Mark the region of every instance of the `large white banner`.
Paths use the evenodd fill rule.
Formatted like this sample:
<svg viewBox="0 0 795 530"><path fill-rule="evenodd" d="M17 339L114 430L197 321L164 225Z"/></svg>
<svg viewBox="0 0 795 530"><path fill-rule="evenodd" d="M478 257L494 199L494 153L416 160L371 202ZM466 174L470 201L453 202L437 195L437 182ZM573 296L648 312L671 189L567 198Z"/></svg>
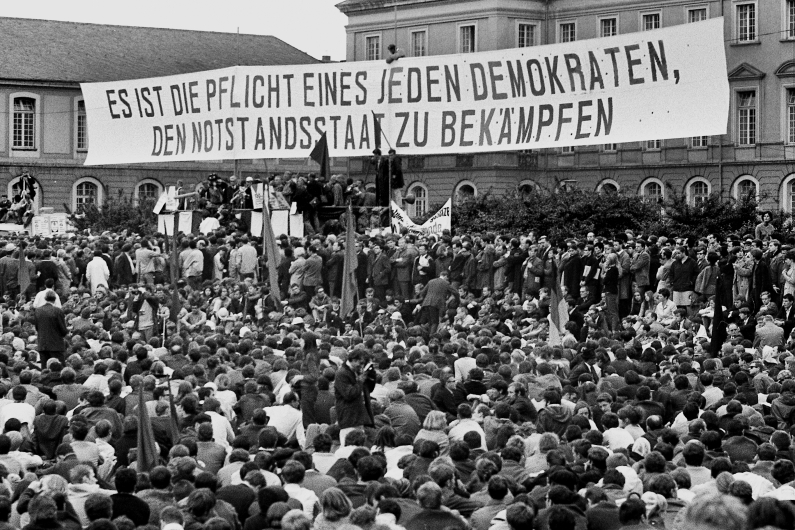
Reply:
<svg viewBox="0 0 795 530"><path fill-rule="evenodd" d="M331 156L363 156L375 149L379 123L384 147L392 146L404 155L499 151L639 141L726 133L730 94L727 77L722 17L707 21L612 37L544 46L465 54L401 59L388 65L384 61L264 67L244 66L158 78L82 84L88 120L90 148L86 165L197 160L306 157L325 131Z"/></svg>
<svg viewBox="0 0 795 530"><path fill-rule="evenodd" d="M404 227L411 233L425 235L441 235L444 230L451 230L452 211L451 213L452 201L448 199L444 206L425 222L421 226L414 223L405 211L394 201L391 202L392 215L392 230L396 233L400 233Z"/></svg>

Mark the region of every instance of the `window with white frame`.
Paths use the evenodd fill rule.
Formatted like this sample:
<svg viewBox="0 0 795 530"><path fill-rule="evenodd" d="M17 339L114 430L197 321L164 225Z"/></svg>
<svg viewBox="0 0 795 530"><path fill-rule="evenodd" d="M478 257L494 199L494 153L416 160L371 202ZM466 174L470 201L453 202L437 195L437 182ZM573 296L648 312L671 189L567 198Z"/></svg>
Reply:
<svg viewBox="0 0 795 530"><path fill-rule="evenodd" d="M709 196L710 192L710 188L709 183L701 179L699 179L692 182L689 187L689 201L692 206L697 206L703 204Z"/></svg>
<svg viewBox="0 0 795 530"><path fill-rule="evenodd" d="M664 198L662 185L656 180L651 180L644 184L641 190L644 202L657 203L661 202Z"/></svg>
<svg viewBox="0 0 795 530"><path fill-rule="evenodd" d="M741 199L750 196L755 198L758 194L758 188L756 180L750 176L743 176L738 179L734 186L734 197L737 199Z"/></svg>
<svg viewBox="0 0 795 530"><path fill-rule="evenodd" d="M517 47L521 48L534 46L536 45L537 29L537 25L528 23L518 23L517 32Z"/></svg>
<svg viewBox="0 0 795 530"><path fill-rule="evenodd" d="M744 3L735 5L736 28L736 40L739 42L753 42L757 40L757 24L756 3Z"/></svg>
<svg viewBox="0 0 795 530"><path fill-rule="evenodd" d="M787 0L784 6L785 11L783 19L785 26L785 34L786 38L791 39L795 39L795 0Z"/></svg>
<svg viewBox="0 0 795 530"><path fill-rule="evenodd" d="M708 147L708 136L696 136L691 138L691 147L695 149Z"/></svg>
<svg viewBox="0 0 795 530"><path fill-rule="evenodd" d="M618 35L618 21L616 17L606 17L599 20L600 27L599 28L600 33L600 37L610 37Z"/></svg>
<svg viewBox="0 0 795 530"><path fill-rule="evenodd" d="M786 111L787 135L787 143L791 144L795 144L795 88L786 88Z"/></svg>
<svg viewBox="0 0 795 530"><path fill-rule="evenodd" d="M102 197L100 186L96 180L92 178L84 178L76 182L73 192L73 204L75 213L82 213L86 206L93 204L100 205Z"/></svg>
<svg viewBox="0 0 795 530"><path fill-rule="evenodd" d="M408 193L413 194L415 198L414 204L407 204L407 213L410 217L414 218L422 216L427 212L428 204L428 191L425 185L419 183L415 183L408 187Z"/></svg>
<svg viewBox="0 0 795 530"><path fill-rule="evenodd" d="M756 90L743 90L737 92L737 107L738 135L737 140L739 145L754 145L756 142L757 120L757 103Z"/></svg>
<svg viewBox="0 0 795 530"><path fill-rule="evenodd" d="M411 48L410 52L412 57L421 57L427 55L427 30L413 30L411 33Z"/></svg>
<svg viewBox="0 0 795 530"><path fill-rule="evenodd" d="M563 154L572 154L576 151L575 150L574 146L562 146L560 149L560 153Z"/></svg>
<svg viewBox="0 0 795 530"><path fill-rule="evenodd" d="M76 119L76 149L79 151L87 151L88 147L87 120L84 100L77 100Z"/></svg>
<svg viewBox="0 0 795 530"><path fill-rule="evenodd" d="M707 7L700 7L698 8L691 8L687 9L687 23L693 23L707 20Z"/></svg>
<svg viewBox="0 0 795 530"><path fill-rule="evenodd" d="M792 173L783 179L781 187L781 193L780 198L781 204L781 208L785 211L789 213L795 212L795 173Z"/></svg>
<svg viewBox="0 0 795 530"><path fill-rule="evenodd" d="M612 194L618 193L620 190L618 183L610 179L605 179L597 186L597 191L601 193Z"/></svg>
<svg viewBox="0 0 795 530"><path fill-rule="evenodd" d="M476 52L476 27L473 23L459 26L459 53L472 53Z"/></svg>
<svg viewBox="0 0 795 530"><path fill-rule="evenodd" d="M646 31L658 29L661 27L661 13L657 12L653 13L645 13L641 15L641 30Z"/></svg>
<svg viewBox="0 0 795 530"><path fill-rule="evenodd" d="M36 150L36 106L37 102L34 98L26 97L18 97L14 99L12 145L13 149L26 150Z"/></svg>
<svg viewBox="0 0 795 530"><path fill-rule="evenodd" d="M648 150L660 150L662 146L662 140L649 140L645 142L645 149Z"/></svg>
<svg viewBox="0 0 795 530"><path fill-rule="evenodd" d="M381 37L377 35L373 35L371 36L367 36L365 40L366 60L381 60Z"/></svg>
<svg viewBox="0 0 795 530"><path fill-rule="evenodd" d="M8 191L8 196L12 199L16 196L21 194L23 190L23 181L21 177L16 177L9 182ZM35 196L33 199L33 210L34 214L38 214L41 203L42 193L42 189L40 183L34 178L34 186ZM28 184L24 185L27 189Z"/></svg>
<svg viewBox="0 0 795 530"><path fill-rule="evenodd" d="M613 143L609 143L607 144L603 144L602 149L603 152L613 152L617 151L617 145L619 144Z"/></svg>
<svg viewBox="0 0 795 530"><path fill-rule="evenodd" d="M155 201L159 198L163 191L163 187L158 181L147 179L138 183L135 192L135 196L138 201Z"/></svg>
<svg viewBox="0 0 795 530"><path fill-rule="evenodd" d="M559 42L563 43L568 42L572 42L576 41L576 22L567 22L559 24Z"/></svg>

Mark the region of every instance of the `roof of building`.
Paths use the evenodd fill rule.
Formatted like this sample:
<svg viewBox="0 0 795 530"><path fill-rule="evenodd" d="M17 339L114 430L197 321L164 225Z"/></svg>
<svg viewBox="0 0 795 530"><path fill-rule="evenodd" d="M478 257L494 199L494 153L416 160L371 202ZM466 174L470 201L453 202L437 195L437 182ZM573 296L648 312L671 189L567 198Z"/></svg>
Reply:
<svg viewBox="0 0 795 530"><path fill-rule="evenodd" d="M51 82L96 82L164 76L242 65L261 65L312 64L318 60L273 36L121 26L0 17L0 47L3 51L3 59L0 63L0 79L11 80Z"/></svg>

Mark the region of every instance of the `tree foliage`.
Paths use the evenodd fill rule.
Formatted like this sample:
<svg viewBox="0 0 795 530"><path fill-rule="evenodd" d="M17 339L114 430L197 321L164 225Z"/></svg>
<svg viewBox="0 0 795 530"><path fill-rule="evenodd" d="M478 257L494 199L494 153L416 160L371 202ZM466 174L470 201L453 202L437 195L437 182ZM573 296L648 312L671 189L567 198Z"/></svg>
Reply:
<svg viewBox="0 0 795 530"><path fill-rule="evenodd" d="M102 206L91 204L83 205L80 212L72 212L67 208L71 221L77 230L89 230L93 233L100 233L104 231L120 232L125 230L129 233L144 235L152 234L156 231L157 223L157 217L153 212L155 201L151 199L143 199L137 200L120 192L117 197L106 200Z"/></svg>

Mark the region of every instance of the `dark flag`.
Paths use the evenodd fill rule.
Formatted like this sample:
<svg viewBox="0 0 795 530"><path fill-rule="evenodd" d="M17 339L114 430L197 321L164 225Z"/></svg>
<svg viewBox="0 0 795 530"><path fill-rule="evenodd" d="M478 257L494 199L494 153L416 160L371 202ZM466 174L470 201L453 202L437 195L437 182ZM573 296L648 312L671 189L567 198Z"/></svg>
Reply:
<svg viewBox="0 0 795 530"><path fill-rule="evenodd" d="M562 337L564 333L564 328L568 321L568 305L561 295L560 282L556 265L553 258L549 257L552 263L552 275L556 279L550 293L549 318L549 332L548 341L550 346L562 346Z"/></svg>
<svg viewBox="0 0 795 530"><path fill-rule="evenodd" d="M148 472L158 465L159 457L159 448L155 440L151 420L150 422L143 395L143 384L139 389L138 423L137 442L137 472Z"/></svg>
<svg viewBox="0 0 795 530"><path fill-rule="evenodd" d="M329 151L326 133L324 132L319 140L310 154L310 158L320 165L320 176L328 178L330 175L330 168Z"/></svg>
<svg viewBox="0 0 795 530"><path fill-rule="evenodd" d="M341 298L340 317L344 319L353 311L355 304L354 300L357 293L357 285L356 270L358 264L355 247L356 238L355 240L354 220L351 206L349 205L347 211L346 224L345 249L342 283Z"/></svg>
<svg viewBox="0 0 795 530"><path fill-rule="evenodd" d="M177 323L179 322L178 315L182 308L177 286L178 271L179 267L178 254L177 230L178 222L178 212L174 212L174 219L171 250L171 263L170 267L171 271L171 276L172 298L169 317L172 322Z"/></svg>
<svg viewBox="0 0 795 530"><path fill-rule="evenodd" d="M20 242L19 251L18 283L20 294L25 294L31 282L30 279L30 275L25 257L26 242Z"/></svg>
<svg viewBox="0 0 795 530"><path fill-rule="evenodd" d="M725 319L723 308L724 301L723 298L723 292L724 288L722 278L719 272L716 284L716 290L714 306L714 312L712 326L712 335L710 344L711 354L717 358L720 354L722 347L727 338L727 325Z"/></svg>
<svg viewBox="0 0 795 530"><path fill-rule="evenodd" d="M375 115L375 113L371 111L373 115L374 125L374 140L375 148L380 150L381 146L382 131L379 119Z"/></svg>

